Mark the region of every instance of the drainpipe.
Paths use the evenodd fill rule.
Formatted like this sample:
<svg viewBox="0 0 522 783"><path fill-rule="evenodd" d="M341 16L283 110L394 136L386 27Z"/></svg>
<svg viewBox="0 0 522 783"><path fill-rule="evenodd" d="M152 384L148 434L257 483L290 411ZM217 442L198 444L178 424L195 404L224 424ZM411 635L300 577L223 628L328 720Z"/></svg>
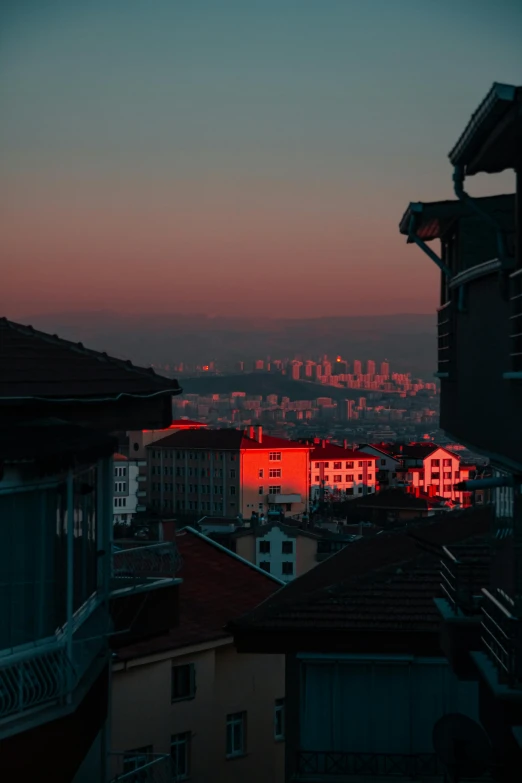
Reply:
<svg viewBox="0 0 522 783"><path fill-rule="evenodd" d="M470 207L485 221L495 228L497 235L497 248L500 261L503 263L505 258L505 243L502 229L498 222L487 212L482 209L477 203L477 201L464 191L464 183L465 175L463 166L455 166L453 176L454 192L458 199Z"/></svg>
<svg viewBox="0 0 522 783"><path fill-rule="evenodd" d="M419 237L415 234L415 216L413 213L410 218L408 229L408 239L419 247L438 267L449 279L452 275L451 271L437 254Z"/></svg>

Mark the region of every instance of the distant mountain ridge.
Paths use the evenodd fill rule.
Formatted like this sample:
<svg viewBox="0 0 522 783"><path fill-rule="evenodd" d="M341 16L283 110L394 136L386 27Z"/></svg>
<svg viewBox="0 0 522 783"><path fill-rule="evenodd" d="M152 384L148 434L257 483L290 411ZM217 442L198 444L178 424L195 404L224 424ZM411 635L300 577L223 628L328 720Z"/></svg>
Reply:
<svg viewBox="0 0 522 783"><path fill-rule="evenodd" d="M57 333L64 338L83 342L96 349L103 350L144 364L224 362L243 360L250 363L254 358L317 357L326 354L341 354L349 360L360 359L389 360L393 369L425 376L435 370L436 332L436 314L405 314L365 316L339 316L293 319L277 318L210 317L205 314L159 314L140 315L103 311L71 312L30 316L19 320L42 330Z"/></svg>

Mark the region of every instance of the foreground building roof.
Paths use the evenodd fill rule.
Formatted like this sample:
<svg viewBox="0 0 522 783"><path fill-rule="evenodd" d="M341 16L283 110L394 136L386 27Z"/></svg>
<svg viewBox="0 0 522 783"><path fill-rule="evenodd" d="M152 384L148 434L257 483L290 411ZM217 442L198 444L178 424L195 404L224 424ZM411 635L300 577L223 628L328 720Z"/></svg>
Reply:
<svg viewBox="0 0 522 783"><path fill-rule="evenodd" d="M183 563L178 575L183 580L180 586L180 615L179 626L168 633L118 649L119 660L128 660L166 651L229 638L231 633L224 628L230 620L251 610L281 589L283 583L276 578L200 533L189 527L177 533L176 542Z"/></svg>
<svg viewBox="0 0 522 783"><path fill-rule="evenodd" d="M191 429L175 432L148 446L148 448L159 449L167 448L196 449L204 449L224 451L253 450L267 450L271 449L278 450L288 449L303 450L310 450L310 446L298 442L263 434L261 442L248 436L243 430L224 428L222 429Z"/></svg>
<svg viewBox="0 0 522 783"><path fill-rule="evenodd" d="M181 390L176 380L165 378L156 374L153 370L135 366L129 361L113 358L104 353L85 348L82 343L74 343L0 317L0 403L11 403L33 401L62 402L92 400L119 400L126 397L144 398L165 395L179 394Z"/></svg>
<svg viewBox="0 0 522 783"><path fill-rule="evenodd" d="M312 460L320 461L329 460L363 460L367 461L376 460L377 457L358 450L350 449L331 443L325 443L325 445L314 445L310 455Z"/></svg>

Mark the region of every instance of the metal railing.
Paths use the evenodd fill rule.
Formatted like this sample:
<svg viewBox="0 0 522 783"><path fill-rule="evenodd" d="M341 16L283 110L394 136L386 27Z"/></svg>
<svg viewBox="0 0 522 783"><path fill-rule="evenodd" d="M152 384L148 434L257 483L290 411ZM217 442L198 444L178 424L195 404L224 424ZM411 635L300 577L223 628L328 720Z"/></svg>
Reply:
<svg viewBox="0 0 522 783"><path fill-rule="evenodd" d="M510 275L510 290L509 294L510 306L510 355L511 365L510 370L513 372L522 372L522 269L520 269Z"/></svg>
<svg viewBox="0 0 522 783"><path fill-rule="evenodd" d="M320 779L331 777L346 778L350 776L399 776L406 778L421 780L426 776L443 776L443 770L438 759L435 754L396 754L313 751L299 751L297 759L296 780L314 780L318 775Z"/></svg>
<svg viewBox="0 0 522 783"><path fill-rule="evenodd" d="M485 600L482 607L482 640L486 653L497 669L500 681L513 688L522 689L522 621L513 615L500 599L487 590L483 590Z"/></svg>
<svg viewBox="0 0 522 783"><path fill-rule="evenodd" d="M161 579L174 578L179 571L182 563L177 546L174 542L161 542L137 547L113 548L112 576L125 587L141 584L152 578Z"/></svg>
<svg viewBox="0 0 522 783"><path fill-rule="evenodd" d="M174 766L171 756L167 754L143 754L132 756L126 753L111 753L109 758L110 774L110 783L175 783L183 778L175 774Z"/></svg>
<svg viewBox="0 0 522 783"><path fill-rule="evenodd" d="M449 376L451 368L451 357L453 345L453 312L451 299L438 309L437 327L438 347L438 372Z"/></svg>
<svg viewBox="0 0 522 783"><path fill-rule="evenodd" d="M0 719L19 715L33 709L52 704L63 704L77 679L74 666L67 656L65 643L49 648L31 648L24 652L6 657L5 662L0 662Z"/></svg>
<svg viewBox="0 0 522 783"><path fill-rule="evenodd" d="M474 615L480 614L480 607L483 600L482 588L488 581L489 562L490 558L486 547L482 547L480 554L473 554L473 550L464 547L454 546L451 550L444 546L445 557L440 561L441 587L445 597L455 614Z"/></svg>

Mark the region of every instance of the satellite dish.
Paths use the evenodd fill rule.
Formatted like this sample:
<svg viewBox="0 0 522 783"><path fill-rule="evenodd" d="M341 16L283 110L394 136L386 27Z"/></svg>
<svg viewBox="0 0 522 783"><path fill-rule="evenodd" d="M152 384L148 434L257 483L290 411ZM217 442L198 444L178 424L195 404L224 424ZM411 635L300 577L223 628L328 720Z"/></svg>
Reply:
<svg viewBox="0 0 522 783"><path fill-rule="evenodd" d="M479 777L490 767L493 761L493 751L487 734L479 724L464 714L452 713L444 716L438 720L434 726L432 735L434 750L444 767L452 783L458 783L462 778Z"/></svg>

